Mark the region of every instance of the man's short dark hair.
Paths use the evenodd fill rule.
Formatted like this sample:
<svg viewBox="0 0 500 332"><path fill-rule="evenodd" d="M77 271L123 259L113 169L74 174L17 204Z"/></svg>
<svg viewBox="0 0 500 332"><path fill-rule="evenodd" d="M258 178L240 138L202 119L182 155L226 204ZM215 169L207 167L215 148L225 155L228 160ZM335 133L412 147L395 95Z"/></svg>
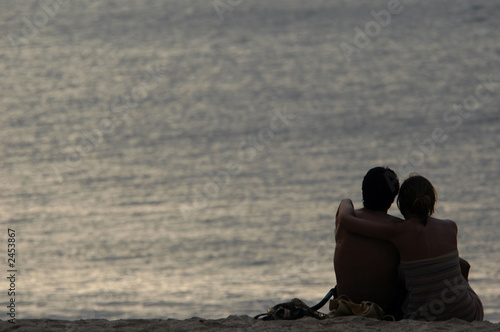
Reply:
<svg viewBox="0 0 500 332"><path fill-rule="evenodd" d="M362 187L363 203L364 207L368 209L386 212L392 204L399 191L399 181L396 173L392 169L385 167L375 167L368 171L363 180Z"/></svg>

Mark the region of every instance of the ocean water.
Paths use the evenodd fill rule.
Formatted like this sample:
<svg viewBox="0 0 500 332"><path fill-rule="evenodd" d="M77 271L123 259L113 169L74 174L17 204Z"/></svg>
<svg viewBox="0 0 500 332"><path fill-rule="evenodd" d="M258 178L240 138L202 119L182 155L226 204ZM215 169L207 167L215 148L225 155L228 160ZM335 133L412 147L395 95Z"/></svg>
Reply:
<svg viewBox="0 0 500 332"><path fill-rule="evenodd" d="M0 244L3 248L1 307L9 303L8 229L15 230L16 318L185 318L194 316L217 318L233 314L255 315L272 305L298 296L310 304L319 301L336 282L332 262L334 247L334 214L341 198L350 197L358 207L361 203L361 181L367 170L380 164L394 168L402 180L413 171L428 177L435 186L439 197L436 216L455 220L459 227L459 254L471 263L470 284L483 301L487 321L500 322L500 211L497 206L500 195L500 110L500 4L494 1L401 1L398 7L387 1L212 0L30 1L0 1ZM394 205L389 212L400 216Z"/></svg>

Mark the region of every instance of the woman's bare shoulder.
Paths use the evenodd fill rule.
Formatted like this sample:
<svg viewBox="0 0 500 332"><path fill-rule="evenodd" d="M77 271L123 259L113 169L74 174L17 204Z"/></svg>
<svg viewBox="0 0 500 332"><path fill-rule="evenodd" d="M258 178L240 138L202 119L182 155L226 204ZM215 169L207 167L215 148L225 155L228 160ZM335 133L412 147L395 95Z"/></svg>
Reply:
<svg viewBox="0 0 500 332"><path fill-rule="evenodd" d="M456 222L450 219L445 219L429 218L432 220L438 225L442 227L446 227L455 230L455 233L458 229L458 227L456 223Z"/></svg>

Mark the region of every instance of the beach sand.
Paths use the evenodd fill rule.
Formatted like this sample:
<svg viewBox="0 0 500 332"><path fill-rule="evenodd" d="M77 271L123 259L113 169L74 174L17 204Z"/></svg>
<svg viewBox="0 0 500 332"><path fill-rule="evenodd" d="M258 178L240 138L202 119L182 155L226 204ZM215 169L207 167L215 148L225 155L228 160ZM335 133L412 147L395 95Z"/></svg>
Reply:
<svg viewBox="0 0 500 332"><path fill-rule="evenodd" d="M101 319L93 320L63 321L65 320L35 319L18 320L13 324L6 321L0 322L0 331L65 331L69 332L82 331L128 331L133 332L144 331L267 331L399 331L500 331L500 323L493 323L486 321L469 323L458 319L438 322L426 322L410 320L404 320L397 322L391 322L359 317L345 317L322 320L317 320L309 317L291 321L260 321L248 316L230 316L222 319L206 319L194 317L186 320L166 319L130 319L110 321Z"/></svg>

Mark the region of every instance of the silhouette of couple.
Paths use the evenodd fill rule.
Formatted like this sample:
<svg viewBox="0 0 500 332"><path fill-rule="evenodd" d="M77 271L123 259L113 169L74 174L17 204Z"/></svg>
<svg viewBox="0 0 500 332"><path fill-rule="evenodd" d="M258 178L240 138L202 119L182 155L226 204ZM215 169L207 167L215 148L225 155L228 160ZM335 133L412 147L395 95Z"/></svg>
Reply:
<svg viewBox="0 0 500 332"><path fill-rule="evenodd" d="M388 168L376 167L368 171L362 182L363 208L355 210L351 200L343 199L337 211L336 221L334 265L337 282L337 295L345 295L355 302L370 301L375 303L398 320L404 318L430 321L457 318L470 321L483 319L483 308L480 300L468 283L469 264L459 257L457 247L457 226L454 221L439 219L432 217L437 196L433 186L426 178L418 175L411 175L400 187L396 173ZM398 193L397 204L405 220L386 214Z"/></svg>

